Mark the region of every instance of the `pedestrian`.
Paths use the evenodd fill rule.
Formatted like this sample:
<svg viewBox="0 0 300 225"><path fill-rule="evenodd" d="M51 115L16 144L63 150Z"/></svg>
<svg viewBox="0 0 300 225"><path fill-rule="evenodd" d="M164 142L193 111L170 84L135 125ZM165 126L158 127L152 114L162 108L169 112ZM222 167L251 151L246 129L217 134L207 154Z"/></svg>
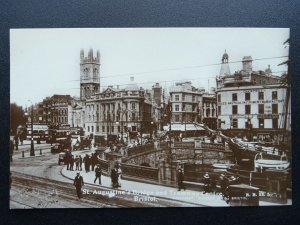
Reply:
<svg viewBox="0 0 300 225"><path fill-rule="evenodd" d="M79 155L76 155L75 162L75 166L76 166L75 170L78 171L79 169L79 164L80 160L78 156Z"/></svg>
<svg viewBox="0 0 300 225"><path fill-rule="evenodd" d="M76 177L75 177L73 185L77 188L76 189L77 195L79 199L83 196L81 196L81 191L82 187L84 184L84 182L82 176L81 177L79 172L78 172Z"/></svg>
<svg viewBox="0 0 300 225"><path fill-rule="evenodd" d="M98 164L95 170L95 178L94 183L96 183L96 180L99 179L99 183L101 186L101 180L102 170L99 164Z"/></svg>
<svg viewBox="0 0 300 225"><path fill-rule="evenodd" d="M15 149L18 150L19 139L18 135L15 135L14 139L15 143Z"/></svg>
<svg viewBox="0 0 300 225"><path fill-rule="evenodd" d="M13 160L12 158L14 149L14 144L13 140L10 140L10 151L9 149L10 162L14 161Z"/></svg>
<svg viewBox="0 0 300 225"><path fill-rule="evenodd" d="M118 186L118 176L116 168L113 168L111 171L111 176L112 188L117 188Z"/></svg>
<svg viewBox="0 0 300 225"><path fill-rule="evenodd" d="M79 163L80 171L82 171L82 163L83 161L81 155L79 155Z"/></svg>
<svg viewBox="0 0 300 225"><path fill-rule="evenodd" d="M85 165L85 170L87 174L90 170L90 159L88 154L87 153L83 160L83 162Z"/></svg>
<svg viewBox="0 0 300 225"><path fill-rule="evenodd" d="M75 170L73 169L74 165L74 160L75 162L74 155L71 154L70 161L70 169L71 171Z"/></svg>
<svg viewBox="0 0 300 225"><path fill-rule="evenodd" d="M182 169L178 169L177 179L178 185L178 191L182 191L180 190L182 189L186 190L184 183L183 184L184 179L184 175Z"/></svg>
<svg viewBox="0 0 300 225"><path fill-rule="evenodd" d="M71 154L69 151L66 152L65 161L67 165L67 170L70 170Z"/></svg>
<svg viewBox="0 0 300 225"><path fill-rule="evenodd" d="M23 135L20 135L19 140L20 138L20 142L21 144L19 145L23 145Z"/></svg>
<svg viewBox="0 0 300 225"><path fill-rule="evenodd" d="M121 187L121 181L122 175L122 171L119 165L118 166L116 169L117 171L117 186L120 187Z"/></svg>
<svg viewBox="0 0 300 225"><path fill-rule="evenodd" d="M220 181L221 191L223 198L223 199L227 198L227 192L228 182L228 178L223 174L221 174L220 177Z"/></svg>
<svg viewBox="0 0 300 225"><path fill-rule="evenodd" d="M211 183L209 174L206 172L203 177L204 179L204 193L206 193L210 191L210 183Z"/></svg>

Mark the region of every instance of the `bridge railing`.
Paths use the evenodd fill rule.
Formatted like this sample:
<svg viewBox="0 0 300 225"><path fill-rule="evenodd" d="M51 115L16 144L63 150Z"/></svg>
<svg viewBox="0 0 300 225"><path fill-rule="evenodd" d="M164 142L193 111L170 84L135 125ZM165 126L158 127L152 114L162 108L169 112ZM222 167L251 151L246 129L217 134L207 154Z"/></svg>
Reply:
<svg viewBox="0 0 300 225"><path fill-rule="evenodd" d="M121 167L122 171L123 174L128 176L141 178L145 179L158 181L158 172L159 172L157 168L148 167L136 165L127 164L125 163L121 163Z"/></svg>
<svg viewBox="0 0 300 225"><path fill-rule="evenodd" d="M129 157L137 154L146 152L150 151L154 149L154 145L153 143L151 144L141 145L136 147L128 148L127 153L127 157Z"/></svg>
<svg viewBox="0 0 300 225"><path fill-rule="evenodd" d="M223 150L224 151L225 149L223 144L219 143L204 143L203 141L202 146L202 148L215 149L219 150Z"/></svg>

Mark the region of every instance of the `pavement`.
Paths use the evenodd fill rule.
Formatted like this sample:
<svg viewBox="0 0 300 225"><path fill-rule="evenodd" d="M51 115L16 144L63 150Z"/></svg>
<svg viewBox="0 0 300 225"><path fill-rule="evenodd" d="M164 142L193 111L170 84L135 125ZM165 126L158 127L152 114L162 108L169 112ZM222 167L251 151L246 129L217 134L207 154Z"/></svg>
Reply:
<svg viewBox="0 0 300 225"><path fill-rule="evenodd" d="M203 205L208 206L229 206L223 199L222 201L222 196L208 193L204 194L205 193L189 190L184 191L184 190L179 191L175 188L164 186L158 185L127 180L122 179L120 183L122 187L117 189L119 191L123 190L127 193L132 193L133 195L144 194L149 195L147 196L152 196L180 201L187 203ZM101 175L102 185L99 185L97 180L96 184L94 184L95 172L91 171L87 173L83 170L79 171L86 185L86 184L94 186L99 186L107 188L111 188L111 181L110 177ZM63 176L64 176L72 180L75 178L77 171L68 171L65 165L61 172Z"/></svg>
<svg viewBox="0 0 300 225"><path fill-rule="evenodd" d="M191 190L185 190L178 191L177 188L163 185L146 183L141 181L140 182L129 180L122 179L120 182L122 187L118 188L119 191L123 190L127 193L138 194L145 194L151 196L168 199L180 201L184 203L198 204L210 207L228 207L229 205L222 198L222 194L204 193L199 191ZM84 165L82 171L73 171L67 170L67 166L64 166L61 171L61 173L63 176L72 180L75 178L77 172L80 172L80 174L83 178L85 184L93 187L99 186L103 188L111 188L111 180L109 176L103 175L101 177L101 185L98 184L98 180L94 183L95 176L95 172L93 171L86 173L84 169ZM259 204L261 206L269 206L282 205L282 204L260 201ZM288 200L288 203L285 205L291 205L291 200Z"/></svg>

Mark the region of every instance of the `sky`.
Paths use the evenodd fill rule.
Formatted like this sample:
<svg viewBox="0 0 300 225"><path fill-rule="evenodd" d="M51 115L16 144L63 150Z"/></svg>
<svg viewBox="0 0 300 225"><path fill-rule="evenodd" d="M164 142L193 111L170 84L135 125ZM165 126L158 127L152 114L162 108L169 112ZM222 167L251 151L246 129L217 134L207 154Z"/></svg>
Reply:
<svg viewBox="0 0 300 225"><path fill-rule="evenodd" d="M130 76L134 76L134 81L140 86L146 89L159 82L162 87L167 89L179 81L191 81L194 87L203 87L207 90L216 86L215 79L220 73L222 55L226 51L228 53L231 73L242 69L241 59L245 56L251 56L253 60L253 71L264 70L270 65L274 75L280 75L287 70L287 66L278 66L278 64L288 59L288 47L282 44L289 38L289 28L283 28L108 28L90 29L10 29L10 102L25 107L40 102L45 98L57 94L67 94L80 97L80 50L83 49L86 57L90 48L94 49L94 57L98 49L100 53L100 85L101 91L109 85L119 85L123 89L130 81Z"/></svg>

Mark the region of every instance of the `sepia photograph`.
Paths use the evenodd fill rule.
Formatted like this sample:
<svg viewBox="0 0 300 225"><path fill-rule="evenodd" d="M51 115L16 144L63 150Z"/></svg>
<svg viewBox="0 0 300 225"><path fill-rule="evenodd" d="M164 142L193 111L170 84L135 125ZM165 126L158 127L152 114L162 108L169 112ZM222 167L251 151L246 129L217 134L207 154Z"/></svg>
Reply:
<svg viewBox="0 0 300 225"><path fill-rule="evenodd" d="M9 149L10 171L10 190L9 203L10 209L63 208L215 207L274 206L292 205L291 93L289 48L290 44L290 28L183 28L88 28L10 29L10 144Z"/></svg>

